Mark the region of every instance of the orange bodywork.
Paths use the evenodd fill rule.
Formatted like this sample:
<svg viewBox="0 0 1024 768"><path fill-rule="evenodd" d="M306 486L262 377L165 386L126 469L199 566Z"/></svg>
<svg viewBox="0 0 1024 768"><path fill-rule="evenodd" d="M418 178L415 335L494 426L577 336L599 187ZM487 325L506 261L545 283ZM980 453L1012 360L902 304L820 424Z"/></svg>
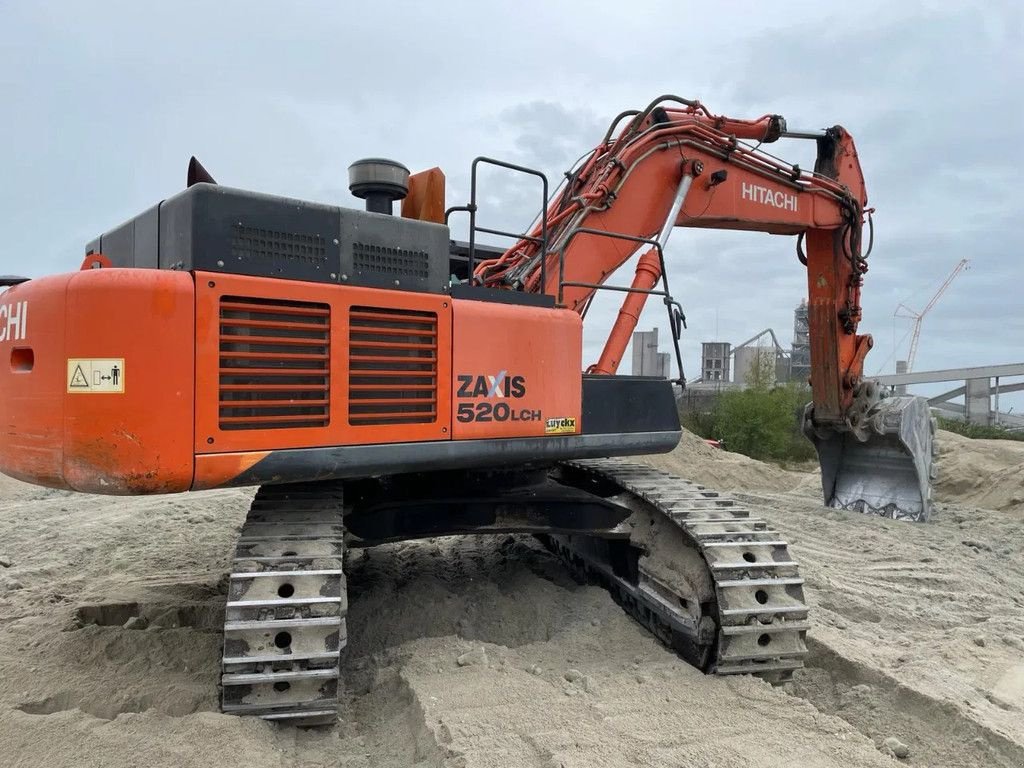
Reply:
<svg viewBox="0 0 1024 768"><path fill-rule="evenodd" d="M452 298L445 295L223 274L104 268L28 281L0 295L0 317L13 317L12 331L0 343L0 469L9 476L53 487L108 494L168 493L224 486L277 450L574 434L580 432L582 324L576 312ZM78 364L116 360L120 391L97 390L88 374L79 381Z"/></svg>
<svg viewBox="0 0 1024 768"><path fill-rule="evenodd" d="M358 425L350 423L345 406L350 400L348 358L345 354L351 329L349 317L353 307L368 307L426 312L436 315L437 348L434 357L437 380L447 382L451 377L452 299L443 295L272 279L225 274L196 273L196 377L195 450L197 454L301 448L320 446L372 444L447 439L449 434L451 405L448 386L436 386L435 418L423 423ZM323 427L314 427L231 430L221 428L219 415L221 362L219 313L222 300L230 296L251 297L271 297L276 300L325 304L330 310L329 415Z"/></svg>
<svg viewBox="0 0 1024 768"><path fill-rule="evenodd" d="M108 494L164 493L188 490L193 479L194 325L194 290L191 275L166 271L101 269L48 277L15 286L0 296L0 304L21 304L29 309L22 340L0 342L0 429L0 467L10 476L53 487ZM69 388L68 363L70 359L123 359L123 393L99 393ZM18 351L31 350L32 366L13 364Z"/></svg>
<svg viewBox="0 0 1024 768"><path fill-rule="evenodd" d="M269 455L271 451L240 451L240 452L220 454L196 454L195 459L195 475L191 490L206 490L225 486Z"/></svg>
<svg viewBox="0 0 1024 768"><path fill-rule="evenodd" d="M452 398L454 405L453 435L455 439L468 439L543 436L550 433L549 419L576 426L561 433L579 432L581 405L581 378L582 322L578 315L572 311L498 304L490 302L454 300L454 316Z"/></svg>
<svg viewBox="0 0 1024 768"><path fill-rule="evenodd" d="M401 209L402 217L445 224L446 179L441 169L435 167L410 176L408 195L402 200Z"/></svg>

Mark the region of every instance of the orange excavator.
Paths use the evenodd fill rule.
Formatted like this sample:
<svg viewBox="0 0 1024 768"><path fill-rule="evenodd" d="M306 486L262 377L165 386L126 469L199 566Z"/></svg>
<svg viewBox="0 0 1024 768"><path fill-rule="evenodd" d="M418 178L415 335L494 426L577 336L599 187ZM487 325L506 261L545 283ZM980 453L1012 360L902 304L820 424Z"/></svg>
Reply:
<svg viewBox="0 0 1024 768"><path fill-rule="evenodd" d="M808 279L812 401L803 428L819 449L825 504L900 518L925 519L929 511L933 426L921 399L886 396L861 373L872 338L857 333L866 255L861 243L868 199L853 139L842 127L796 133L776 114L749 121L715 116L698 102L667 96L622 114L552 195L540 172L487 158L473 161L470 203L446 208L443 175L437 168L412 175L398 162L368 158L349 167L350 187L366 211L253 193L218 185L193 157L186 189L89 243L81 271L35 279L5 277L0 310L0 471L24 481L93 494L160 494L238 486L259 486L233 555L226 600L221 685L223 711L306 726L335 722L346 628L345 549L389 542L462 533L529 533L538 536L579 578L602 584L628 612L687 661L710 674L755 674L774 682L787 681L806 655L807 608L797 567L780 535L740 502L623 457L670 451L681 437L673 385L684 386L678 342L686 320L668 285L664 247L676 226L753 230L794 236ZM477 173L485 164L531 175L540 187L540 214L523 234L478 224ZM641 310L652 295L665 304L680 366L677 381L615 374ZM621 291L624 300L599 359L583 369L582 322L600 290ZM785 163L761 148L783 137L816 141L817 159L813 172ZM607 286L608 277L638 254L635 276L629 288ZM447 221L467 213L469 242L451 241ZM508 250L478 243L480 234L514 239Z"/></svg>

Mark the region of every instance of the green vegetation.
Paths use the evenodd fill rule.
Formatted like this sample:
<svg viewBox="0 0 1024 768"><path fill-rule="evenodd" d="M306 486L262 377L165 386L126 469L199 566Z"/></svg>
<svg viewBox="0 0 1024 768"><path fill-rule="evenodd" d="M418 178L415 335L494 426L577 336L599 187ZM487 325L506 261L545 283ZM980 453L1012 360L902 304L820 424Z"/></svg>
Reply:
<svg viewBox="0 0 1024 768"><path fill-rule="evenodd" d="M809 388L794 384L774 385L774 355L765 354L754 363L747 378L748 389L724 391L720 394L710 412L688 410L681 413L681 419L685 428L705 438L721 440L725 449L743 454L759 460L779 462L801 462L816 459L816 454L812 444L800 431L800 417L811 396Z"/></svg>
<svg viewBox="0 0 1024 768"><path fill-rule="evenodd" d="M938 416L938 428L956 433L969 438L998 439L1024 441L1024 432L1010 431L1002 427L994 426L977 425Z"/></svg>
<svg viewBox="0 0 1024 768"><path fill-rule="evenodd" d="M688 411L681 414L684 427L705 438L721 440L725 449L743 454L759 460L768 460L778 462L797 462L815 459L814 445L800 432L799 419L804 407L810 400L810 392L806 387L786 386L750 388L723 392L710 412Z"/></svg>
<svg viewBox="0 0 1024 768"><path fill-rule="evenodd" d="M722 448L760 460L784 464L812 461L817 458L813 446L800 430L800 418L805 406L811 399L810 388L794 384L774 385L771 360L766 356L763 361L755 363L747 379L747 388L743 390L726 390L719 394L710 410L685 408L679 413L683 426L700 437L722 441ZM938 428L972 438L1024 441L1024 431L1011 431L1002 427L975 425L938 416Z"/></svg>

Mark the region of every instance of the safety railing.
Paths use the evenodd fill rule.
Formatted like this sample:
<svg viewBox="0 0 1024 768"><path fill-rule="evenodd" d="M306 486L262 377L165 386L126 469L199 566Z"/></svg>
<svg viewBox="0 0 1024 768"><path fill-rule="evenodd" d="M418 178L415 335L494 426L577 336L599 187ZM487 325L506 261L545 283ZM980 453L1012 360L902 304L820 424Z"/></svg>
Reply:
<svg viewBox="0 0 1024 768"><path fill-rule="evenodd" d="M571 230L558 250L558 282L557 305L564 306L564 288L569 287L585 288L595 291L603 290L616 292L645 294L662 297L667 310L679 376L674 382L685 387L685 380L680 345L681 334L686 325L685 315L680 304L671 295L662 245L655 239L583 227ZM565 251L573 239L580 234L599 236L631 242L641 245L646 244L656 249L659 261L663 290L629 287L565 280Z"/></svg>
<svg viewBox="0 0 1024 768"><path fill-rule="evenodd" d="M446 225L451 214L457 212L468 212L469 219L468 276L472 284L475 262L476 233L482 233L519 240L524 240L538 244L541 257L541 284L544 285L546 274L543 256L547 255L547 228L548 180L545 174L538 170L486 157L480 156L473 160L471 168L471 180L470 201L468 205L451 207L444 212ZM478 179L478 167L482 164L490 165L537 177L542 181L541 222L541 237L531 236L528 232L518 233L477 226L476 222Z"/></svg>

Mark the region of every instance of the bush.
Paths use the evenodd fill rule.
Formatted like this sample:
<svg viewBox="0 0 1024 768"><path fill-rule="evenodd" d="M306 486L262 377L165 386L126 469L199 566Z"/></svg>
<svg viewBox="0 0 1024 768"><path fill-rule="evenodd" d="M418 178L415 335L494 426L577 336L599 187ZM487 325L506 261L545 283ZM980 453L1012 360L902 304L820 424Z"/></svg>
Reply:
<svg viewBox="0 0 1024 768"><path fill-rule="evenodd" d="M704 438L722 440L724 449L736 452L761 460L796 462L814 459L816 454L812 444L800 431L800 416L806 404L811 398L809 388L793 385L770 387L761 386L723 392L710 413L687 412L681 415L684 426Z"/></svg>
<svg viewBox="0 0 1024 768"><path fill-rule="evenodd" d="M939 428L945 430L956 433L969 438L994 439L1000 439L1024 441L1024 432L1011 431L999 426L978 425L939 416L937 420Z"/></svg>

